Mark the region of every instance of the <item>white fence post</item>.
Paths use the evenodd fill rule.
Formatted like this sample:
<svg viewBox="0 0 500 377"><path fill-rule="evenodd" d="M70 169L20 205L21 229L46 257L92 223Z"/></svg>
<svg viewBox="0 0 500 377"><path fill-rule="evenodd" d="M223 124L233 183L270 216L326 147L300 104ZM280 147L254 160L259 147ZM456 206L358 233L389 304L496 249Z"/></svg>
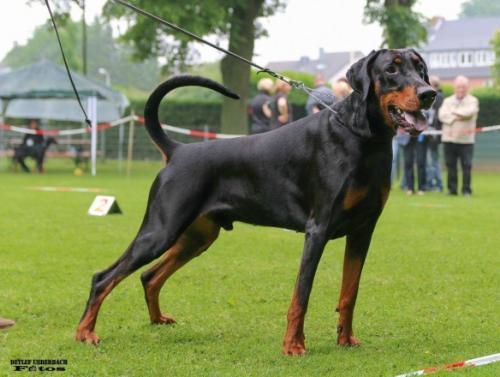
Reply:
<svg viewBox="0 0 500 377"><path fill-rule="evenodd" d="M87 111L89 115L91 122L92 129L91 130L91 175L96 176L97 147L97 98L94 96L88 98L87 103Z"/></svg>

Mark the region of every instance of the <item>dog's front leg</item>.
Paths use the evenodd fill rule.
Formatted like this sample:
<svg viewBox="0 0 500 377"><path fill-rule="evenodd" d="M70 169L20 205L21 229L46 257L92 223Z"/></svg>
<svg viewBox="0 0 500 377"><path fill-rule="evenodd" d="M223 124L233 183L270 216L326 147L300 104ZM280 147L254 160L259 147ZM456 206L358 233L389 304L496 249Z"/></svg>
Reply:
<svg viewBox="0 0 500 377"><path fill-rule="evenodd" d="M315 274L326 242L326 230L314 220L309 220L306 226L305 244L299 273L297 279L294 292L287 316L288 322L287 328L284 340L284 354L289 355L302 355L306 351L304 342L305 338L304 333L304 320Z"/></svg>
<svg viewBox="0 0 500 377"><path fill-rule="evenodd" d="M344 259L342 285L339 303L336 310L340 313L337 329L337 344L344 346L353 346L360 345L360 342L354 337L352 327L353 315L361 274L370 243L373 228L366 231L347 235L345 254Z"/></svg>

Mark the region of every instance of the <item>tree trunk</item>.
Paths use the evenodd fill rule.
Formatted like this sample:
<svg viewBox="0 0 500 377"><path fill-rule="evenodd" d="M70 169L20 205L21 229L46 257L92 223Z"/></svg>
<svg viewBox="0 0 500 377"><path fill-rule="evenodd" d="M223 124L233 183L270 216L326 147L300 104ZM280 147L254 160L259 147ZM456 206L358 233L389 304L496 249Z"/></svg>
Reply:
<svg viewBox="0 0 500 377"><path fill-rule="evenodd" d="M248 116L247 112L250 72L250 66L230 56L226 55L221 62L221 69L223 84L240 96L240 100L235 100L224 97L222 105L221 124L221 132L233 134L248 134ZM253 55L255 35L255 20L263 4L263 0L248 0L246 3L234 8L229 39L229 50L247 59L251 60Z"/></svg>

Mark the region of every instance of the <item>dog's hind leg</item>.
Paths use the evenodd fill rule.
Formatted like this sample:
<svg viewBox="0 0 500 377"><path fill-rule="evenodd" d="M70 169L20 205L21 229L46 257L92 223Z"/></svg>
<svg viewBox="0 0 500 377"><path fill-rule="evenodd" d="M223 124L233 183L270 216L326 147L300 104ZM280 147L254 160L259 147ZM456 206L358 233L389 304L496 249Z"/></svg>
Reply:
<svg viewBox="0 0 500 377"><path fill-rule="evenodd" d="M118 283L135 271L158 257L174 245L182 232L186 229L189 222L189 212L186 207L179 205L178 210L165 212L158 210L148 211L138 234L126 251L114 264L104 271L97 273L93 276L89 299L87 305L76 332L76 340L96 344L100 341L94 332L98 312L102 303L106 297Z"/></svg>
<svg viewBox="0 0 500 377"><path fill-rule="evenodd" d="M176 242L163 256L160 262L141 275L141 279L145 292L145 297L150 317L151 323L158 324L168 324L175 323L174 319L161 313L159 303L159 293L166 280L176 271L192 259L206 250L215 240L219 236L220 227L206 216L201 216L196 219L181 235Z"/></svg>

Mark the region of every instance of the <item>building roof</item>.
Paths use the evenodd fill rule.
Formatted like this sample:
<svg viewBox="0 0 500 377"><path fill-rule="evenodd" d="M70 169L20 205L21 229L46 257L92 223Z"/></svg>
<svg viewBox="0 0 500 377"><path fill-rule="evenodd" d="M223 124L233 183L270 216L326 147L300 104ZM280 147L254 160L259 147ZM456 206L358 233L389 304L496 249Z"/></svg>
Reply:
<svg viewBox="0 0 500 377"><path fill-rule="evenodd" d="M268 67L273 70L278 72L289 71L293 71L304 72L312 74L322 73L328 81L333 77L347 65L359 59L365 55L359 51L325 53L323 49L320 50L318 59L313 60L305 56L296 61L285 61L269 62Z"/></svg>
<svg viewBox="0 0 500 377"><path fill-rule="evenodd" d="M480 49L491 49L491 40L496 30L500 30L500 17L479 17L475 18L471 18L448 21L443 19L439 19L434 26L430 28L429 33L428 41L427 45L423 46L421 50L427 52L451 50Z"/></svg>

